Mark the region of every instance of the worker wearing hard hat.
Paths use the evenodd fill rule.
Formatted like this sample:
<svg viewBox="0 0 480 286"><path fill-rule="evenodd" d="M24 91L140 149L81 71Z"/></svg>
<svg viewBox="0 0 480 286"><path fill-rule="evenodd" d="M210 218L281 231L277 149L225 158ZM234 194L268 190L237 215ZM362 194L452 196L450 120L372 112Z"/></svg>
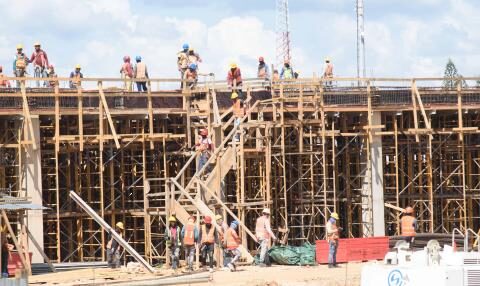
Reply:
<svg viewBox="0 0 480 286"><path fill-rule="evenodd" d="M138 80L143 80L141 81L136 81L137 89L140 92L147 92L147 86L146 81L149 77L149 76L146 64L142 61L142 57L140 56L136 56L136 64L134 68L134 78Z"/></svg>
<svg viewBox="0 0 480 286"><path fill-rule="evenodd" d="M323 73L322 77L326 79L331 79L333 78L333 71L334 67L329 57L327 57L326 56L325 61L323 68ZM332 85L332 81L330 80L329 81L325 81L325 85L327 86L331 86Z"/></svg>
<svg viewBox="0 0 480 286"><path fill-rule="evenodd" d="M123 63L120 70L121 77L125 80L124 83L124 89L130 92L132 91L132 83L130 80L133 78L134 74L133 65L131 64L131 60L130 56L127 55L123 57Z"/></svg>
<svg viewBox="0 0 480 286"><path fill-rule="evenodd" d="M240 259L241 255L240 244L241 246L241 239L238 234L238 228L239 222L235 219L230 225L230 227L225 234L225 238L224 239L226 246L227 251L230 252L231 256L233 256L233 258L227 265L231 272L236 271L236 262Z"/></svg>
<svg viewBox="0 0 480 286"><path fill-rule="evenodd" d="M121 247L118 241L115 240L112 234L111 235L110 233L108 242L106 247L107 255L107 261L108 267L112 268L112 269L121 267L120 266L120 251ZM122 222L118 222L115 226L115 232L122 237L123 235L124 228L124 224Z"/></svg>
<svg viewBox="0 0 480 286"><path fill-rule="evenodd" d="M199 234L199 240L201 244L201 256L203 259L203 264L206 268L206 260L208 257L209 263L209 272L211 273L215 270L213 269L214 261L214 250L215 244L219 245L219 233L212 223L212 218L209 216L204 216L204 224L201 226Z"/></svg>
<svg viewBox="0 0 480 286"><path fill-rule="evenodd" d="M294 71L291 65L290 60L286 59L284 62L284 65L280 73L280 79L283 79L290 80L294 79Z"/></svg>
<svg viewBox="0 0 480 286"><path fill-rule="evenodd" d="M70 88L77 88L81 86L81 78L83 78L83 74L81 72L81 67L78 63L75 67L75 70L70 73L70 79L69 84Z"/></svg>
<svg viewBox="0 0 480 286"><path fill-rule="evenodd" d="M184 73L186 85L189 89L193 89L195 88L198 81L197 64L193 63L191 63L188 68Z"/></svg>
<svg viewBox="0 0 480 286"><path fill-rule="evenodd" d="M239 98L239 97L238 93L234 91L231 95L232 103L232 110L234 118L234 127L237 128L241 123L242 119L245 115L245 106L244 108L243 103ZM240 134L238 131L234 138L237 143L240 139Z"/></svg>
<svg viewBox="0 0 480 286"><path fill-rule="evenodd" d="M238 94L240 100L243 100L242 85L242 77L240 68L239 68L235 62L231 62L229 68L230 66L230 68L227 75L227 79L228 87L230 88Z"/></svg>
<svg viewBox="0 0 480 286"><path fill-rule="evenodd" d="M339 216L336 212L332 213L326 225L326 231L327 241L329 245L328 266L330 268L337 267L336 259L336 255L338 247L339 237L339 231L342 229L337 226L337 221L339 220Z"/></svg>
<svg viewBox="0 0 480 286"><path fill-rule="evenodd" d="M189 271L193 271L193 262L195 257L196 247L198 240L198 229L195 223L195 216L190 216L188 220L187 224L182 227L181 234L183 244L185 253L185 259L187 262L187 266Z"/></svg>
<svg viewBox="0 0 480 286"><path fill-rule="evenodd" d="M256 223L255 233L257 240L260 245L261 249L260 256L260 262L259 266L261 267L270 266L270 262L267 254L271 244L271 239L278 240L274 234L271 229L270 220L270 208L265 208L262 212L262 216L257 218Z"/></svg>
<svg viewBox="0 0 480 286"><path fill-rule="evenodd" d="M165 233L166 246L170 252L170 260L172 269L176 270L179 265L179 258L181 245L181 241L180 237L181 229L177 224L177 220L174 216L170 216L168 221L169 225L166 230Z"/></svg>
<svg viewBox="0 0 480 286"><path fill-rule="evenodd" d="M187 43L183 44L182 49L181 51L177 53L177 66L181 76L181 80L182 80L180 88L183 88L183 81L185 77L185 73L187 70L189 66L188 61L188 57L189 45L190 44Z"/></svg>
<svg viewBox="0 0 480 286"><path fill-rule="evenodd" d="M47 69L49 65L49 63L48 58L46 53L41 47L40 43L36 42L34 45L34 49L35 49L31 56L30 61L33 65L34 69L34 77L38 78L47 77ZM40 83L41 82L37 81L37 87L40 87ZM43 84L46 85L46 82Z"/></svg>
<svg viewBox="0 0 480 286"><path fill-rule="evenodd" d="M202 128L199 132L200 137L196 145L195 144L197 152L200 152L199 160L198 165L198 170L202 169L204 165L206 165L213 151L214 146L212 141L208 136L208 131L206 128Z"/></svg>
<svg viewBox="0 0 480 286"><path fill-rule="evenodd" d="M413 244L416 233L417 221L414 216L414 209L410 206L405 209L405 210L403 215L401 219L401 234L404 238L404 240L411 244Z"/></svg>
<svg viewBox="0 0 480 286"><path fill-rule="evenodd" d="M50 79L47 82L47 87L54 87L58 85L58 81L56 80L57 76L55 69L53 64L49 64L47 74L48 79Z"/></svg>
<svg viewBox="0 0 480 286"><path fill-rule="evenodd" d="M17 49L17 53L15 55L13 63L13 72L16 78L17 77L24 77L26 73L26 69L29 63L29 59L28 58L23 51L23 46L22 44L18 44L16 48ZM17 81L17 88L20 88L20 81Z"/></svg>

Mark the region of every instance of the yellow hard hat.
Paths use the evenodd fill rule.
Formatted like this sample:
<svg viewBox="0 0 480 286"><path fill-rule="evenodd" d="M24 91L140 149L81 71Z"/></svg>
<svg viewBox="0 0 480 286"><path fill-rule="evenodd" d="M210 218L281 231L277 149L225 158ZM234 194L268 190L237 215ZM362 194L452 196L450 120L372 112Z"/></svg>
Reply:
<svg viewBox="0 0 480 286"><path fill-rule="evenodd" d="M42 45L38 42L35 42L34 46L40 46Z"/></svg>
<svg viewBox="0 0 480 286"><path fill-rule="evenodd" d="M331 214L331 217L337 220L339 220L339 215L335 212Z"/></svg>
<svg viewBox="0 0 480 286"><path fill-rule="evenodd" d="M17 50L22 49L23 49L23 45L22 44L18 44L16 47Z"/></svg>
<svg viewBox="0 0 480 286"><path fill-rule="evenodd" d="M238 93L234 92L231 94L231 99L235 99L238 98Z"/></svg>
<svg viewBox="0 0 480 286"><path fill-rule="evenodd" d="M79 64L78 64L74 67L77 69L81 69L81 65Z"/></svg>
<svg viewBox="0 0 480 286"><path fill-rule="evenodd" d="M230 68L232 69L237 68L237 64L235 62L231 62L230 64Z"/></svg>
<svg viewBox="0 0 480 286"><path fill-rule="evenodd" d="M171 222L176 222L176 218L174 216L170 216L168 221Z"/></svg>
<svg viewBox="0 0 480 286"><path fill-rule="evenodd" d="M190 52L193 52L194 51L193 47L191 47L187 50Z"/></svg>
<svg viewBox="0 0 480 286"><path fill-rule="evenodd" d="M216 221L221 220L223 219L222 215L218 214L215 216L215 220L218 220Z"/></svg>
<svg viewBox="0 0 480 286"><path fill-rule="evenodd" d="M121 228L119 229L124 230L124 224L122 222L118 222L116 225L116 227Z"/></svg>

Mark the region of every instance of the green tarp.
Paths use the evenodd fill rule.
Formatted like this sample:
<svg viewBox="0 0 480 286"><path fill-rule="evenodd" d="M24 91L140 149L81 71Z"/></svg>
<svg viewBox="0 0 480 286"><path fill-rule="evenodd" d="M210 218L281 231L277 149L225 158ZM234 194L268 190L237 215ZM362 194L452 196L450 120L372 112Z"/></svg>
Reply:
<svg viewBox="0 0 480 286"><path fill-rule="evenodd" d="M302 246L297 247L293 246L274 246L270 249L268 253L272 262L282 265L312 265L316 264L315 259L315 246L310 244L305 244ZM256 259L258 262L258 254Z"/></svg>

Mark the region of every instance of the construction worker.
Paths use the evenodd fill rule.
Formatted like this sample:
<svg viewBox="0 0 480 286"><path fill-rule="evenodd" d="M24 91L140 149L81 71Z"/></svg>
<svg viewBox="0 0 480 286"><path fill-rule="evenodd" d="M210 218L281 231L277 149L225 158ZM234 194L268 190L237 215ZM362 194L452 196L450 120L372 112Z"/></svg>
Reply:
<svg viewBox="0 0 480 286"><path fill-rule="evenodd" d="M242 80L241 71L240 69L234 61L230 65L230 69L228 72L227 77L227 81L229 88L230 88L237 92L240 98L240 100L243 100L242 91Z"/></svg>
<svg viewBox="0 0 480 286"><path fill-rule="evenodd" d="M189 47L187 56L188 60L188 66L193 63L197 65L198 68L198 64L202 62L202 61L198 53L196 53L192 47Z"/></svg>
<svg viewBox="0 0 480 286"><path fill-rule="evenodd" d="M19 44L18 44L16 48L17 48L17 52L14 58L13 65L13 70L15 77L24 77L26 73L26 69L29 63L29 59L28 58L23 51L23 45ZM20 81L17 80L17 81L16 85L18 89L20 86Z"/></svg>
<svg viewBox="0 0 480 286"><path fill-rule="evenodd" d="M47 74L48 79L49 77L49 81L47 82L47 86L50 87L56 87L54 86L58 85L58 81L54 80L57 78L57 74L55 73L54 66L51 64L49 64Z"/></svg>
<svg viewBox="0 0 480 286"><path fill-rule="evenodd" d="M144 62L142 62L142 57L140 56L136 56L136 64L134 70L134 78L138 80L144 80L149 78L147 68ZM146 92L147 90L147 86L146 81L136 81L137 89L140 92Z"/></svg>
<svg viewBox="0 0 480 286"><path fill-rule="evenodd" d="M1 266L0 271L1 269L1 277L3 278L7 278L9 277L8 266L8 262L11 257L11 252L14 248L14 246L8 243L7 232L7 226L0 226L0 238L1 256L1 260L0 262Z"/></svg>
<svg viewBox="0 0 480 286"><path fill-rule="evenodd" d="M130 61L130 55L129 57L128 55L123 57L123 63L120 70L121 76L125 81L124 84L124 89L130 92L132 91L132 82L128 81L133 78L134 74L133 73L133 67Z"/></svg>
<svg viewBox="0 0 480 286"><path fill-rule="evenodd" d="M3 68L4 67L0 66L0 88L10 88L10 82L8 80L4 79L5 75L3 73Z"/></svg>
<svg viewBox="0 0 480 286"><path fill-rule="evenodd" d="M112 234L109 235L109 240L106 247L107 255L107 262L109 267L113 269L121 267L120 266L120 251L121 247L119 243L114 238ZM124 225L122 222L118 222L115 226L115 232L122 237L123 235L122 236L124 229Z"/></svg>
<svg viewBox="0 0 480 286"><path fill-rule="evenodd" d="M337 267L336 258L337 248L338 250L339 234L340 228L337 227L337 221L339 220L339 216L336 212L332 213L326 225L327 239L328 244L329 242L329 246L328 267L330 268Z"/></svg>
<svg viewBox="0 0 480 286"><path fill-rule="evenodd" d="M323 68L323 75L322 77L326 79L332 79L333 77L333 69L334 67L329 57L327 57L326 56L325 61ZM330 80L325 82L326 86L332 86L332 81Z"/></svg>
<svg viewBox="0 0 480 286"><path fill-rule="evenodd" d="M276 236L274 234L271 229L270 222L270 208L265 208L262 212L262 216L258 217L256 221L256 228L255 232L257 240L260 245L261 249L260 256L260 262L259 266L261 267L270 266L269 261L266 261L268 251L271 243L270 239L277 240Z"/></svg>
<svg viewBox="0 0 480 286"><path fill-rule="evenodd" d="M196 249L196 245L198 241L198 229L195 223L195 216L190 216L187 224L182 227L181 234L182 239L185 252L185 258L187 262L188 267L188 271L193 271L193 263Z"/></svg>
<svg viewBox="0 0 480 286"><path fill-rule="evenodd" d="M218 214L215 218L217 223L218 228L217 228L219 236L219 241L223 242L226 232L228 229L229 228L228 225L223 219L222 215ZM226 268L229 262L226 258L226 252L224 248L223 247L223 243L221 243L223 255L223 266Z"/></svg>
<svg viewBox="0 0 480 286"><path fill-rule="evenodd" d="M294 73L293 69L290 64L290 62L289 60L285 60L284 62L284 66L283 66L281 71L280 76L281 79L285 79L289 80L294 78Z"/></svg>
<svg viewBox="0 0 480 286"><path fill-rule="evenodd" d="M184 45L183 43L182 49L181 51L177 53L177 66L179 71L181 75L181 80L182 80L180 88L183 88L183 81L185 78L185 72L186 72L189 65L188 64L188 57L189 45L190 44L186 43Z"/></svg>
<svg viewBox="0 0 480 286"><path fill-rule="evenodd" d="M272 80L275 81L279 81L280 79L279 73L277 69L274 69L273 74Z"/></svg>
<svg viewBox="0 0 480 286"><path fill-rule="evenodd" d="M403 215L401 219L401 234L404 238L405 241L413 245L416 234L417 221L414 216L414 210L412 207L408 206L405 210Z"/></svg>
<svg viewBox="0 0 480 286"><path fill-rule="evenodd" d="M236 270L236 262L240 259L241 255L241 251L239 248L241 244L241 240L237 233L239 222L235 220L230 224L230 227L225 234L225 242L227 250L230 252L233 257L233 258L227 265L227 266L232 272Z"/></svg>
<svg viewBox="0 0 480 286"><path fill-rule="evenodd" d="M231 96L232 102L232 108L233 116L235 117L234 122L234 127L236 128L240 125L241 121L245 114L245 110L240 99L239 98L238 94L234 91ZM235 136L235 140L237 143L240 139L240 135L237 131L237 133Z"/></svg>
<svg viewBox="0 0 480 286"><path fill-rule="evenodd" d="M197 68L197 64L193 63L191 63L185 73L184 72L185 77L185 81L188 88L193 89L194 89L197 83L198 79Z"/></svg>
<svg viewBox="0 0 480 286"><path fill-rule="evenodd" d="M258 78L267 79L267 81L270 77L268 65L265 63L264 58L262 55L260 58L259 56L259 63L258 67L257 76Z"/></svg>
<svg viewBox="0 0 480 286"><path fill-rule="evenodd" d="M204 267L206 267L206 262L207 256L209 261L209 272L212 273L213 271L214 250L215 244L219 244L219 235L217 230L212 224L212 218L209 216L204 216L204 223L200 229L199 240L201 244L201 255L203 258Z"/></svg>
<svg viewBox="0 0 480 286"><path fill-rule="evenodd" d="M181 244L180 234L181 232L180 228L177 224L177 219L173 216L169 216L169 225L166 230L165 233L166 246L170 251L170 257L171 261L172 269L176 270L178 268Z"/></svg>
<svg viewBox="0 0 480 286"><path fill-rule="evenodd" d="M70 73L70 79L69 84L70 88L76 88L81 86L81 80L79 79L83 78L83 74L81 72L81 67L78 63L75 67L75 70Z"/></svg>
<svg viewBox="0 0 480 286"><path fill-rule="evenodd" d="M205 164L207 164L208 161L214 149L213 144L211 140L208 136L208 131L206 128L202 128L199 133L200 137L199 141L196 145L196 150L200 152L200 154L198 166L198 170L201 170Z"/></svg>
<svg viewBox="0 0 480 286"><path fill-rule="evenodd" d="M40 43L37 41L34 45L34 51L30 59L30 62L33 63L34 73L34 77L36 78L40 78L47 77L47 69L49 65L48 58L46 53L41 47ZM40 82L36 80L37 87L40 87ZM47 82L44 82L45 87L47 84Z"/></svg>

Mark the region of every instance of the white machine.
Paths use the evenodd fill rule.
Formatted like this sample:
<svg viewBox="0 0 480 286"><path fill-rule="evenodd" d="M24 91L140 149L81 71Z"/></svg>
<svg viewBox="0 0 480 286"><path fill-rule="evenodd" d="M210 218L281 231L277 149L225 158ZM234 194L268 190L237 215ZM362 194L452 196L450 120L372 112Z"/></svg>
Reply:
<svg viewBox="0 0 480 286"><path fill-rule="evenodd" d="M467 247L462 251L455 251L450 245L445 245L442 251L439 243L435 240L431 240L423 250L419 251L413 251L409 249L409 244L402 241L398 242L394 251L387 253L383 263L370 264L363 267L361 275L361 286L427 286L431 285L440 286L472 286L476 285L480 286L480 252L468 252ZM468 232L474 232L468 229L465 235L461 234L465 239L465 244L468 240ZM452 237L452 246L454 239L454 234Z"/></svg>

